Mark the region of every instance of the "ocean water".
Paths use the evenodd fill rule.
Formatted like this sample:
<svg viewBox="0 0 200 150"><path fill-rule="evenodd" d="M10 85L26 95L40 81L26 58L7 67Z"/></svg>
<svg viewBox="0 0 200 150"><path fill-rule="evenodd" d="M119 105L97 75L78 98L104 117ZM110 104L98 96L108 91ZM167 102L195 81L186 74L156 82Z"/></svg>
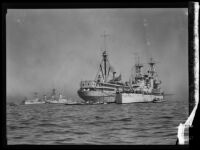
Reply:
<svg viewBox="0 0 200 150"><path fill-rule="evenodd" d="M164 103L144 103L122 104L92 105L74 105L52 104L21 105L13 106L7 105L7 142L9 145L16 144L27 144L36 145L40 144L44 145L79 144L116 145L163 145L175 145L177 133L177 127L181 122L183 123L187 119L188 113L188 104L187 100L179 99L173 99L170 95Z"/></svg>

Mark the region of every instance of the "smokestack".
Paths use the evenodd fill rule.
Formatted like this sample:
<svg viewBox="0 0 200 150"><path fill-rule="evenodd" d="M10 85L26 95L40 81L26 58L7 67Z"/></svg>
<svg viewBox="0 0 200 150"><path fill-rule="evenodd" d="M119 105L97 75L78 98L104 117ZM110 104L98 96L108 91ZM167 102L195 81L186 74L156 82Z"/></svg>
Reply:
<svg viewBox="0 0 200 150"><path fill-rule="evenodd" d="M113 72L113 79L114 81L115 77L116 72Z"/></svg>

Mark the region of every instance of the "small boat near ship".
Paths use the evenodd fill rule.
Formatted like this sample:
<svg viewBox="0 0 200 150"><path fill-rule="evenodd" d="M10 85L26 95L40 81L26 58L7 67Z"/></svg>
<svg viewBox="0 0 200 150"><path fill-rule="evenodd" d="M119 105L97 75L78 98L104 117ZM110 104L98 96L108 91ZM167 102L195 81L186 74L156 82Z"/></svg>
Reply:
<svg viewBox="0 0 200 150"><path fill-rule="evenodd" d="M151 102L155 103L159 103L167 101L163 98L164 99L159 99L156 98ZM163 94L163 96L164 96L164 95Z"/></svg>
<svg viewBox="0 0 200 150"><path fill-rule="evenodd" d="M135 77L130 76L132 77L131 78L130 82L126 82L127 85L129 85L129 90L125 89L121 92L117 91L116 96L116 103L119 104L129 103L144 102L155 102L153 103L159 102L163 102L164 100L164 92L162 91L160 86L161 82L158 78L157 72L155 70L155 61L151 58L149 63L149 67L150 66L148 71L146 74L142 74L141 69L144 66L138 61L139 62L135 64L135 69L136 73Z"/></svg>

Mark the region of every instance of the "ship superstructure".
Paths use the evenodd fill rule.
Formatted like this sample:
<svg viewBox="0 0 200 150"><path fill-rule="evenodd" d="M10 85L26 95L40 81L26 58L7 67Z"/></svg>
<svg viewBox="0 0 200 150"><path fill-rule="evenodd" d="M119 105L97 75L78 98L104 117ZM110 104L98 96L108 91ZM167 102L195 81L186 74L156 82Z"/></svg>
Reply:
<svg viewBox="0 0 200 150"><path fill-rule="evenodd" d="M69 100L64 98L62 94L60 92L59 95L57 95L55 87L53 90L52 88L52 93L50 97L46 100L46 103L55 104L65 104L69 103Z"/></svg>

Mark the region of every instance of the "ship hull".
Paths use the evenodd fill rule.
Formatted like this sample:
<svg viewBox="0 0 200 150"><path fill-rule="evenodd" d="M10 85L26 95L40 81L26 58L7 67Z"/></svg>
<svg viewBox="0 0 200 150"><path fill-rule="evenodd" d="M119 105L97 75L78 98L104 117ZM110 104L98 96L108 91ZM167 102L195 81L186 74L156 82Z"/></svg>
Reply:
<svg viewBox="0 0 200 150"><path fill-rule="evenodd" d="M25 105L38 104L45 104L45 102L41 101L32 102L26 101L24 103Z"/></svg>
<svg viewBox="0 0 200 150"><path fill-rule="evenodd" d="M140 103L144 102L142 103L149 102L156 102L156 101L160 102L164 100L164 99L163 95L159 95L147 94L129 93L117 93L116 96L116 103L120 104L131 103Z"/></svg>
<svg viewBox="0 0 200 150"><path fill-rule="evenodd" d="M73 102L69 100L65 99L62 99L58 100L50 100L46 101L46 103L51 104L78 104L75 102Z"/></svg>
<svg viewBox="0 0 200 150"><path fill-rule="evenodd" d="M115 93L117 92L112 91L114 92L108 91L86 91L80 90L79 89L78 94L84 101L94 103L115 103Z"/></svg>
<svg viewBox="0 0 200 150"><path fill-rule="evenodd" d="M64 104L68 102L66 99L60 99L58 100L47 100L46 103L53 104Z"/></svg>

